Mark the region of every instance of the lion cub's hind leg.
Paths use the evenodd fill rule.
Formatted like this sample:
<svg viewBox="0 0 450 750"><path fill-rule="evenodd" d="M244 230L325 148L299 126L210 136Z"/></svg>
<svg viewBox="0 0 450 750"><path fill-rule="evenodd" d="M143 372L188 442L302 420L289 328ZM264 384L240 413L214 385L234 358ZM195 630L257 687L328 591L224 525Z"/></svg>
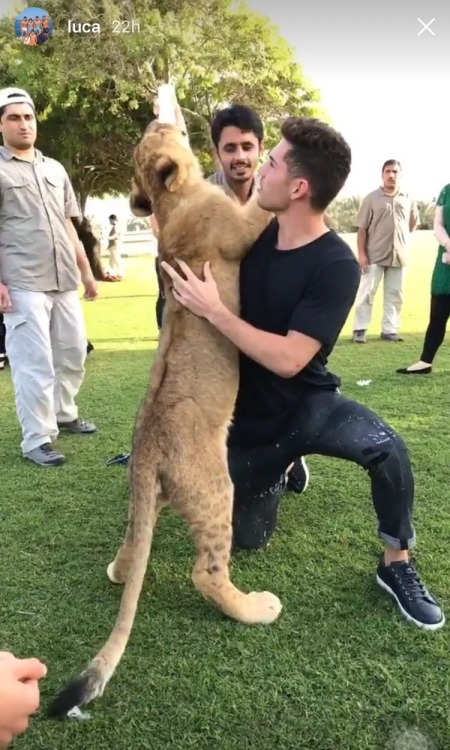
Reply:
<svg viewBox="0 0 450 750"><path fill-rule="evenodd" d="M226 465L219 464L215 466L198 466L198 479L189 490L184 483L183 494L179 493L173 505L175 510L185 519L192 531L195 541L197 556L192 575L193 584L206 598L211 600L228 616L246 624L268 624L276 620L282 609L281 601L271 592L253 592L246 595L231 583L229 572L232 538L232 520L233 486L228 474ZM190 477L193 481L196 477L191 465Z"/></svg>
<svg viewBox="0 0 450 750"><path fill-rule="evenodd" d="M125 537L118 551L114 561L109 564L107 568L107 574L110 581L116 584L125 584L132 560L134 543L134 508L135 508L132 490L130 488L129 517ZM163 493L157 492L154 525L155 526L160 512L168 503Z"/></svg>

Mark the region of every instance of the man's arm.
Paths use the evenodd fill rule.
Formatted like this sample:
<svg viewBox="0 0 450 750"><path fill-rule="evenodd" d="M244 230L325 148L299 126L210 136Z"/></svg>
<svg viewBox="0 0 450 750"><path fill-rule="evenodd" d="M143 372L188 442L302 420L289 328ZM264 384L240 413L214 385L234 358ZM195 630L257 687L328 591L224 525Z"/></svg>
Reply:
<svg viewBox="0 0 450 750"><path fill-rule="evenodd" d="M363 273L366 273L370 264L367 251L367 242L368 232L373 216L371 196L367 195L363 200L361 204L355 220L355 225L357 228L357 240L358 262Z"/></svg>
<svg viewBox="0 0 450 750"><path fill-rule="evenodd" d="M235 315L222 303L208 263L204 268L205 281L199 279L182 260L177 262L187 278L183 278L168 264L162 261L161 266L174 281L173 293L176 300L196 314L205 318L244 353L267 369L284 378L292 377L305 368L323 345L333 345L347 318L354 301L360 280L360 272L354 260L341 262L338 270L336 263L329 266L312 285L293 313L286 336L271 333L255 328Z"/></svg>
<svg viewBox="0 0 450 750"><path fill-rule="evenodd" d="M91 300L95 299L98 296L97 283L92 272L90 264L83 245L80 240L72 221L71 217L79 217L80 213L75 194L69 176L64 168L64 209L66 226L69 237L75 251L77 265L80 271L81 279L85 289L85 298Z"/></svg>
<svg viewBox="0 0 450 750"><path fill-rule="evenodd" d="M357 228L357 242L358 260L361 269L363 273L367 272L369 265L369 261L367 253L367 236L368 234L367 229L361 228Z"/></svg>
<svg viewBox="0 0 450 750"><path fill-rule="evenodd" d="M294 330L289 330L286 336L274 334L256 328L236 316L222 304L210 313L207 318L217 330L229 339L243 353L267 369L284 378L291 378L305 368L322 346L321 342Z"/></svg>
<svg viewBox="0 0 450 750"><path fill-rule="evenodd" d="M0 282L0 313L8 312L12 312L12 306L7 287Z"/></svg>
<svg viewBox="0 0 450 750"><path fill-rule="evenodd" d="M92 272L90 264L83 245L79 239L71 218L66 218L66 225L69 237L75 250L77 266L79 267L82 282L85 288L85 298L92 300L96 298L98 294L97 283Z"/></svg>
<svg viewBox="0 0 450 750"><path fill-rule="evenodd" d="M2 280L0 276L0 313L8 312L12 312L12 306L7 287L2 283ZM2 199L2 194L0 189L0 203Z"/></svg>
<svg viewBox="0 0 450 750"><path fill-rule="evenodd" d="M409 222L409 230L411 233L415 231L419 223L420 217L416 201L411 201L411 208Z"/></svg>
<svg viewBox="0 0 450 750"><path fill-rule="evenodd" d="M82 279L88 278L89 274L93 277L89 262L86 253L73 224L71 218L66 218L66 225L69 237L75 250L77 266L79 268Z"/></svg>

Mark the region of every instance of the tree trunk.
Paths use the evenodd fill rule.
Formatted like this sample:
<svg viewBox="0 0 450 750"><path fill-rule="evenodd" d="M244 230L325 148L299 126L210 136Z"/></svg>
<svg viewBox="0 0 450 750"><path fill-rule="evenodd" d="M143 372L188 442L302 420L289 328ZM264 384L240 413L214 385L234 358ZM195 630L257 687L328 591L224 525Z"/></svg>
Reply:
<svg viewBox="0 0 450 750"><path fill-rule="evenodd" d="M101 245L99 237L97 237L93 230L89 220L85 216L83 219L71 218L77 232L79 238L85 250L94 278L99 281L105 280L105 272L102 265L101 258Z"/></svg>
<svg viewBox="0 0 450 750"><path fill-rule="evenodd" d="M87 200L89 196L88 192L85 188L81 187L79 192L78 195L78 200L81 212L81 214L84 218L85 212Z"/></svg>

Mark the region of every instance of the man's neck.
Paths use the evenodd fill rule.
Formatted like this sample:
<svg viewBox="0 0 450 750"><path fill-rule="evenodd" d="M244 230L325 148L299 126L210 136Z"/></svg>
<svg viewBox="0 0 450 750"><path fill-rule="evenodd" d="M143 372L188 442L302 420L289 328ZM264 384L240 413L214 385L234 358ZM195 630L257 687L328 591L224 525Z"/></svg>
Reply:
<svg viewBox="0 0 450 750"><path fill-rule="evenodd" d="M323 214L310 214L302 216L286 213L277 216L279 228L278 231L277 250L289 250L302 247L317 239L326 233L330 231L325 223Z"/></svg>
<svg viewBox="0 0 450 750"><path fill-rule="evenodd" d="M35 151L34 147L29 147L31 148L25 150L17 149L8 144L5 144L5 147L15 156L26 161L33 162L35 158Z"/></svg>
<svg viewBox="0 0 450 750"><path fill-rule="evenodd" d="M248 201L251 195L254 183L254 179L253 175L251 179L244 182L235 182L231 183L227 181L228 186L234 194L241 204L246 204Z"/></svg>

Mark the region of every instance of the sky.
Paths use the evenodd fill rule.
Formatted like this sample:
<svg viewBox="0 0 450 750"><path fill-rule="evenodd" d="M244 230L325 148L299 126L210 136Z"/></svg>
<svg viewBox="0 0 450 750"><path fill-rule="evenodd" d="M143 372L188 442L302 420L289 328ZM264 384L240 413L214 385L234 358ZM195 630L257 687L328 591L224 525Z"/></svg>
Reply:
<svg viewBox="0 0 450 750"><path fill-rule="evenodd" d="M247 0L249 7L275 22L281 35L293 46L296 58L315 88L320 88L323 104L330 116L332 124L344 135L352 150L352 172L341 195L362 195L379 186L382 163L389 158L395 158L402 163L404 184L417 199L432 200L450 179L450 11L450 2L443 0L379 0L371 3L357 3L353 0L329 0L328 4L316 0ZM426 29L427 24L434 35Z"/></svg>
<svg viewBox="0 0 450 750"><path fill-rule="evenodd" d="M382 163L394 157L402 163L404 185L417 200L432 200L450 179L450 82L450 2L446 0L378 0L368 3L351 0L330 0L326 3L314 0L246 0L249 6L275 23L281 35L292 45L295 56L312 85L320 90L322 101L335 127L342 132L352 149L352 171L341 195L363 195L379 186ZM25 7L10 0L0 0L0 12Z"/></svg>

